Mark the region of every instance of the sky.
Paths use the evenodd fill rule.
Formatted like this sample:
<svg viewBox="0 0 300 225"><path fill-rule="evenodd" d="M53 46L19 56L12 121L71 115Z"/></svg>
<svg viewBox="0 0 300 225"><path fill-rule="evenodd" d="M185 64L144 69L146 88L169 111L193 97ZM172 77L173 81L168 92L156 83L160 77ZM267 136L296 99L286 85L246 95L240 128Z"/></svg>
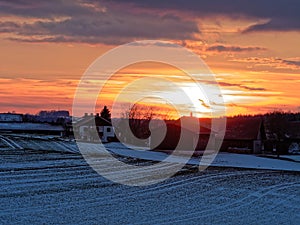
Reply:
<svg viewBox="0 0 300 225"><path fill-rule="evenodd" d="M109 1L83 0L66 1L60 0L51 1L23 0L0 0L0 112L36 113L40 110L65 109L71 111L75 91L83 74L93 61L113 48L132 41L149 40L161 40L171 42L187 48L201 57L215 76L221 89L228 115L265 113L276 110L300 112L299 98L300 94L300 16L299 12L300 1L294 0L212 0L208 1L196 0L149 1L141 0L113 0ZM115 97L123 87L136 79L148 76L168 77L186 91L187 95L199 100L196 107L191 108L183 102L181 107L186 107L186 115L191 111L206 112L207 104L189 80L182 81L183 73L169 66L152 63L144 63L128 66L115 74L113 79L107 82L102 97L98 99L99 107L112 104ZM163 94L174 92L174 88L159 84L150 86L145 83L136 92L146 90L151 92L150 87Z"/></svg>

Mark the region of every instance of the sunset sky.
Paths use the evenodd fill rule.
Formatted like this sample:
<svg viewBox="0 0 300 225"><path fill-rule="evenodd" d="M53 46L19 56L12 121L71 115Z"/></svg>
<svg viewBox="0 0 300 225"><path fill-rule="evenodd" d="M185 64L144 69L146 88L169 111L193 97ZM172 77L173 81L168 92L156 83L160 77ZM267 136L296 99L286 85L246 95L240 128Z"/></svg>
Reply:
<svg viewBox="0 0 300 225"><path fill-rule="evenodd" d="M14 111L22 113L36 113L40 110L61 109L71 110L74 93L83 73L94 60L109 50L119 45L138 40L161 40L173 42L191 50L200 56L214 73L221 88L226 105L228 115L263 113L276 110L293 111L300 111L300 12L300 0L251 0L211 0L207 1L195 0L168 0L164 1L126 0L97 1L92 0L56 1L21 0L0 0L0 112ZM127 84L137 78L152 75L180 77L182 73L166 65L147 63L128 67L119 72L112 81L108 82L105 89L106 97L100 100L100 105L111 104L115 93L121 88L120 84ZM172 91L162 85L156 87L162 92ZM196 96L191 85L185 84L191 95ZM141 89L149 88L146 83Z"/></svg>

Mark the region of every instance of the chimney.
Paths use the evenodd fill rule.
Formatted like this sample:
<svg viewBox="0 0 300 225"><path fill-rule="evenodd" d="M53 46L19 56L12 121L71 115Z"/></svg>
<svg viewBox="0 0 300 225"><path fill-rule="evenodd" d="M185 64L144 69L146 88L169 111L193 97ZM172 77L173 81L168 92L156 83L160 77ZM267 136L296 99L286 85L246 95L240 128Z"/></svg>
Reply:
<svg viewBox="0 0 300 225"><path fill-rule="evenodd" d="M96 117L99 117L99 113L96 113Z"/></svg>
<svg viewBox="0 0 300 225"><path fill-rule="evenodd" d="M191 111L190 113L190 117L193 117L193 113Z"/></svg>
<svg viewBox="0 0 300 225"><path fill-rule="evenodd" d="M84 113L84 117L87 117L88 115L88 113Z"/></svg>
<svg viewBox="0 0 300 225"><path fill-rule="evenodd" d="M90 116L93 116L93 113L90 113Z"/></svg>

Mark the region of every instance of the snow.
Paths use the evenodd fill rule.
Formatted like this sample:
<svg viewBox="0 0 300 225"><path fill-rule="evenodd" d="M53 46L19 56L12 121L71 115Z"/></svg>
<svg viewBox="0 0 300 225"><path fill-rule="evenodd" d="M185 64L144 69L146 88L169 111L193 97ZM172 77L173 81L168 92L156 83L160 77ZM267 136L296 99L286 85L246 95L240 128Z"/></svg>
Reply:
<svg viewBox="0 0 300 225"><path fill-rule="evenodd" d="M214 167L210 167L204 171L177 175L157 184L141 187L131 187L109 181L94 171L80 155L75 143L50 137L37 138L18 136L4 136L0 141L0 224L296 224L300 224L300 173L291 171L299 171L299 163L290 161L258 157L253 155L247 155L227 153L219 153L213 163ZM104 146L120 160L127 160L137 166L148 165L149 161L169 160L173 162L181 163L185 160L183 156L168 158L166 154L161 152L146 151L142 149L132 150L119 143L108 143ZM98 144L84 143L87 149L95 153L96 161L101 164L106 161L105 165L111 165L109 159L103 153ZM134 179L127 170L107 167L105 172L124 180ZM199 165L199 159L193 158L188 163L192 165ZM151 172L160 174L159 168Z"/></svg>
<svg viewBox="0 0 300 225"><path fill-rule="evenodd" d="M291 171L300 171L300 163L298 162L288 161L277 159L266 158L255 156L256 155L244 154L224 153L220 152L210 166L225 167L235 167L239 168L260 169L278 170ZM125 147L119 143L111 143L106 145L105 145L110 151L118 155L143 159L147 160L160 161L165 160L171 162L183 163L187 160L182 157L174 157L169 159L167 154L160 152L131 150ZM192 159L188 161L188 164L199 165L200 160L196 158L192 158ZM203 165L208 165L207 161L204 161Z"/></svg>
<svg viewBox="0 0 300 225"><path fill-rule="evenodd" d="M42 131L64 131L63 127L59 125L52 125L44 123L32 123L26 122L28 123L22 122L23 123L14 122L10 122L4 123L6 122L1 122L0 125L0 130L23 130Z"/></svg>
<svg viewBox="0 0 300 225"><path fill-rule="evenodd" d="M239 168L260 169L279 170L288 171L300 171L300 155L281 156L282 159L259 157L255 155L247 154L224 153L220 151L210 166L225 167L234 167ZM73 153L78 154L80 153L75 142L64 140L59 138L55 138L51 136L39 137L34 137L12 136L6 135L8 136L0 136L0 142L8 147L15 149L30 149L44 151L55 151L65 153ZM188 161L188 164L195 165L199 165L201 158L186 159L184 154L181 156L168 157L167 153L150 151L140 148L131 149L117 142L110 143L104 144L107 150L117 155L128 157L154 161L162 161L164 160L168 162L183 163ZM103 154L103 149L99 148L99 144L87 143L80 143L83 145L90 151L99 155ZM209 165L209 161L202 160L200 165ZM281 160L285 158L292 160Z"/></svg>
<svg viewBox="0 0 300 225"><path fill-rule="evenodd" d="M298 162L300 163L300 155L284 155L279 157L286 159L289 159L293 161Z"/></svg>
<svg viewBox="0 0 300 225"><path fill-rule="evenodd" d="M21 154L16 154L21 150L11 149L11 151L0 151L0 199L0 224L296 224L300 224L299 212L300 208L300 173L265 170L230 168L209 168L205 171L175 176L161 183L144 187L131 187L117 184L105 179L94 171L90 167L79 154L67 154L51 152L46 154L42 151L25 151ZM112 143L106 146L117 150L118 144ZM131 179L126 176L126 171L122 171L124 179ZM108 173L114 173L114 168L108 168ZM129 154L127 150L123 148L122 152ZM156 153L156 157L163 153Z"/></svg>
<svg viewBox="0 0 300 225"><path fill-rule="evenodd" d="M26 149L42 151L55 151L65 153L74 153L79 154L79 151L75 142L74 141L70 141L64 140L58 137L50 136L45 136L23 135L0 135L0 141L3 144L7 145L7 147L11 147L13 149Z"/></svg>

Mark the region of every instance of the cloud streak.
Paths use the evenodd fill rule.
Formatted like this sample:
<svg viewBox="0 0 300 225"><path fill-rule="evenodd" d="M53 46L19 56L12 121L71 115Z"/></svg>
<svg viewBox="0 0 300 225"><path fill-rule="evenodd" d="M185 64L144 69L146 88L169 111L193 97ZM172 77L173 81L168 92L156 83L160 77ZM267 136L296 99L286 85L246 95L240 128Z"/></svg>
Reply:
<svg viewBox="0 0 300 225"><path fill-rule="evenodd" d="M248 58L243 58L231 59L230 61L236 62L247 63L251 63L256 67L261 67L263 66L270 67L278 69L289 69L296 70L300 69L300 61L292 60L288 59L284 59L276 57L246 57Z"/></svg>
<svg viewBox="0 0 300 225"><path fill-rule="evenodd" d="M206 51L221 52L246 52L259 51L263 51L267 50L266 48L258 47L250 47L234 46L216 45L214 45L207 48L206 47Z"/></svg>
<svg viewBox="0 0 300 225"><path fill-rule="evenodd" d="M238 87L246 90L253 91L266 91L267 89L259 87L251 87L241 84L232 83L222 82L218 82L219 85L225 87L235 87L233 86Z"/></svg>

